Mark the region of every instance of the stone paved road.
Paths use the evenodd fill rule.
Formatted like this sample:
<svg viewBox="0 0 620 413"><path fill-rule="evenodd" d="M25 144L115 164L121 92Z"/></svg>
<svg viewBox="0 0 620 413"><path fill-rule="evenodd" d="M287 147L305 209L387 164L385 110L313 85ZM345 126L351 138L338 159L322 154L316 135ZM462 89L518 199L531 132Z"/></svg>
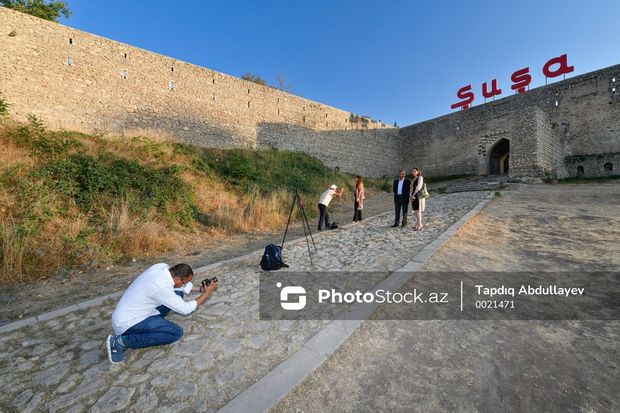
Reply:
<svg viewBox="0 0 620 413"><path fill-rule="evenodd" d="M208 274L218 276L221 284L212 299L188 318L174 315L169 318L180 324L185 332L183 339L172 346L129 351L127 361L120 365L110 365L106 356L104 340L111 330L109 318L116 303L111 300L99 305L3 334L0 338L0 385L4 390L0 395L0 411L30 412L35 411L68 412L157 411L166 412L197 411L216 411L296 351L329 321L258 321L258 294L259 256L252 256L240 261L221 265ZM314 255L314 270L379 271L386 274L402 266L427 244L484 198L487 193L473 192L437 196L429 200L427 207L427 229L417 233L410 228L390 228L393 218L391 213L374 217L340 230L327 232L316 238L319 253ZM291 270L310 270L306 242L298 241L285 245L285 259L291 266Z"/></svg>

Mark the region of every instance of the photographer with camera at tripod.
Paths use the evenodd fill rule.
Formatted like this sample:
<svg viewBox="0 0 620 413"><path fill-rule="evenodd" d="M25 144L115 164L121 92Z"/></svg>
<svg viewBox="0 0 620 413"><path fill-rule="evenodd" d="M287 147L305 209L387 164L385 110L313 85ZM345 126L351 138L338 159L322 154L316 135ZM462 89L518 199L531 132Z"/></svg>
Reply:
<svg viewBox="0 0 620 413"><path fill-rule="evenodd" d="M107 337L106 344L109 360L114 364L123 362L125 358L124 353L127 348L141 348L174 343L183 336L183 328L165 319L165 317L171 310L184 315L190 314L199 306L205 303L217 286L217 278L206 279L202 281L200 287L192 285L193 271L188 264L179 264L170 268L166 263L159 263L150 267L134 280L119 301L112 315L112 323L114 334ZM183 296L193 291L197 291L202 294L194 300L184 301Z"/></svg>
<svg viewBox="0 0 620 413"><path fill-rule="evenodd" d="M329 221L328 206L334 196L340 197L342 194L344 188L340 187L339 191L337 185L333 184L325 191L319 196L318 206L320 213L318 225L318 231L322 231L323 227L324 223L327 230L330 226Z"/></svg>

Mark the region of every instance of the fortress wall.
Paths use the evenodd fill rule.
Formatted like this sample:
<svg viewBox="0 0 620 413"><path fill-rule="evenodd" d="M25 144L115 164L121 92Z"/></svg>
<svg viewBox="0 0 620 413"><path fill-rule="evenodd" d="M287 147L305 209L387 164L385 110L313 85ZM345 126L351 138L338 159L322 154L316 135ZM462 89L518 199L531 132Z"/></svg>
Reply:
<svg viewBox="0 0 620 413"><path fill-rule="evenodd" d="M37 115L48 128L77 130L88 133L98 132L170 137L189 143L212 147L257 147L257 135L260 124L289 124L319 134L351 139L351 146L360 140L354 134L338 133L364 129L368 144L387 135L369 135L374 130L396 130L388 125L281 91L104 38L0 7L0 92L11 105L10 110L15 119L25 120L28 114ZM317 157L346 167L349 154L345 152L334 155L334 148L324 142L313 149ZM397 158L397 147L388 141L376 143ZM304 147L304 143L296 144L297 135L287 135L285 140L288 147ZM274 143L281 141L281 133L272 139L265 135L269 130L262 129L263 138ZM372 171L371 165L361 165L362 169ZM335 155L343 161L332 161Z"/></svg>
<svg viewBox="0 0 620 413"><path fill-rule="evenodd" d="M581 176L588 177L593 177L620 176L620 152L608 153L592 155L578 155L566 157L564 161L568 177L577 177ZM579 171L580 166L584 172L580 173Z"/></svg>
<svg viewBox="0 0 620 413"><path fill-rule="evenodd" d="M620 153L620 65L589 73L399 129L348 112L214 71L0 7L0 91L11 106L14 118L25 120L28 114L35 114L47 127L83 131L170 137L189 143L213 147L275 147L306 152L341 170L375 177L394 174L400 167L420 166L427 175L484 174L488 172L489 152L502 137L510 141L510 174L542 176L547 172L563 176L576 174L576 159L588 159L591 164L598 154ZM590 164L588 170L598 170L603 167ZM508 93L510 85L502 84L502 88Z"/></svg>
<svg viewBox="0 0 620 413"><path fill-rule="evenodd" d="M302 152L318 157L328 166L364 176L377 177L397 175L399 169L403 167L400 157L397 152L399 138L397 129L318 131L312 129L290 124L266 124L260 124L258 136L258 146L262 148L273 147Z"/></svg>
<svg viewBox="0 0 620 413"><path fill-rule="evenodd" d="M401 152L408 167L419 165L428 175L477 174L487 174L487 151L502 137L510 140L511 175L518 176L530 173L541 177L545 171L551 171L561 177L570 175L564 158L577 155L586 156L620 152L620 64L607 68L534 89L526 93L511 96L400 129L401 143Z"/></svg>

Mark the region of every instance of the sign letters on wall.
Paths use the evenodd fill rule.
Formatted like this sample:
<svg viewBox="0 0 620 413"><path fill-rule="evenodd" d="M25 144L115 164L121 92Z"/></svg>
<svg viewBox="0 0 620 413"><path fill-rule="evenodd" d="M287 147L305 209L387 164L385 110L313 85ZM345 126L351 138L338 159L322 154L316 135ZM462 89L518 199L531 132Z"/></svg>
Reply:
<svg viewBox="0 0 620 413"><path fill-rule="evenodd" d="M574 66L568 66L567 54L560 55L562 56L555 57L546 62L542 69L543 74L547 78L554 78L574 71ZM512 84L511 89L516 91L516 93L524 93L532 80L529 67L524 68L516 71L511 75ZM460 88L457 92L457 97L460 101L451 105L451 109L461 108L462 109L468 109L475 98L471 84ZM497 79L493 79L490 83L486 82L482 83L482 94L485 99L500 95L502 94L502 89L499 87Z"/></svg>

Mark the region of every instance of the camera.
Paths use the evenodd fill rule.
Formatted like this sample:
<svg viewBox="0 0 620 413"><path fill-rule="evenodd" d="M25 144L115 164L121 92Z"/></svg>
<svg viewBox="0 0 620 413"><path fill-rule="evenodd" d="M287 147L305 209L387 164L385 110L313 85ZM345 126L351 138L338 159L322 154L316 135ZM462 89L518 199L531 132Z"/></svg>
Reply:
<svg viewBox="0 0 620 413"><path fill-rule="evenodd" d="M207 278L201 281L201 291L202 291L213 282L216 283L218 282L218 278L217 277L213 277L211 278Z"/></svg>

